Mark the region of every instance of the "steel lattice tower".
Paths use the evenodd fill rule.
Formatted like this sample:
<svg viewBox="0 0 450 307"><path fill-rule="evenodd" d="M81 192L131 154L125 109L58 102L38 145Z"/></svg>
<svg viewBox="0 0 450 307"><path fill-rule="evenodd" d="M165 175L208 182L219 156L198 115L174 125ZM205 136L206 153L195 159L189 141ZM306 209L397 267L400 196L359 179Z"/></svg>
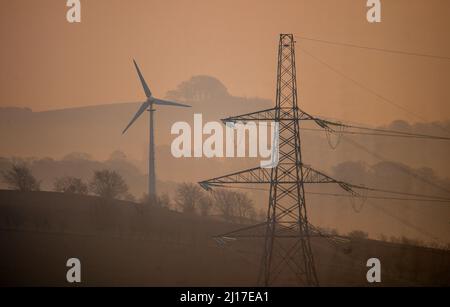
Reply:
<svg viewBox="0 0 450 307"><path fill-rule="evenodd" d="M266 222L236 230L216 237L219 238L233 237L238 238L263 238L264 244L259 277L259 284L267 286L278 284L284 285L299 284L305 284L309 286L319 286L310 239L310 237L318 236L323 237L320 231L308 222L305 198L304 184L337 184L345 191L354 195L353 185L337 180L303 163L301 152L300 121L313 121L321 128L333 132L328 124L332 123L310 115L298 108L295 56L295 42L292 34L281 34L279 39L277 78L276 103L274 108L254 112L222 119L226 122L269 121L276 121L279 125L279 157L278 164L272 169L257 167L200 182L203 188L210 190L214 187L223 187L234 184L270 184L269 202Z"/></svg>
<svg viewBox="0 0 450 307"><path fill-rule="evenodd" d="M310 242L303 178L300 131L299 126L300 121L297 96L297 90L295 56L295 42L292 34L281 34L279 44L278 55L277 86L275 116L275 121L279 123L279 164L271 170L271 179L264 251L261 267L260 280L265 285L270 285L274 274L283 266L287 266L297 277L308 285L318 286L318 282ZM277 230L285 230L286 228L294 231L299 235L295 238L277 237ZM279 249L280 253L276 254L274 249ZM292 120L280 120L286 117Z"/></svg>

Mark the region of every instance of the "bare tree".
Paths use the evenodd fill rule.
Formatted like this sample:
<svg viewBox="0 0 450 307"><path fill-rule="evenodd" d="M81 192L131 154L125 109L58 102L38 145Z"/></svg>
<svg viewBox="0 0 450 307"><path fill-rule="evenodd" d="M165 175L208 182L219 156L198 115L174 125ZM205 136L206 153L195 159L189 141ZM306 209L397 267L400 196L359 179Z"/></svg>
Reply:
<svg viewBox="0 0 450 307"><path fill-rule="evenodd" d="M266 222L267 218L267 211L263 210L264 209L259 209L257 212L256 216L256 220L262 222Z"/></svg>
<svg viewBox="0 0 450 307"><path fill-rule="evenodd" d="M242 221L246 220L247 219L255 219L256 215L256 211L253 205L253 203L251 199L245 193L235 192L236 210L236 214L238 218Z"/></svg>
<svg viewBox="0 0 450 307"><path fill-rule="evenodd" d="M84 195L88 194L88 186L80 178L68 176L64 176L66 177L57 178L54 184L54 190L58 192L68 193L75 194L80 194Z"/></svg>
<svg viewBox="0 0 450 307"><path fill-rule="evenodd" d="M200 200L198 206L199 211L202 216L208 216L213 206L213 201L209 195L203 195Z"/></svg>
<svg viewBox="0 0 450 307"><path fill-rule="evenodd" d="M193 100L199 101L208 99L230 97L227 88L217 79L213 77L202 75L199 76L193 76L189 81L185 81L178 85L176 90L172 90L167 93L167 98L171 99L180 100L192 101Z"/></svg>
<svg viewBox="0 0 450 307"><path fill-rule="evenodd" d="M203 192L197 184L187 183L181 183L178 187L175 200L177 205L179 206L184 213L195 213L200 202L203 196Z"/></svg>
<svg viewBox="0 0 450 307"><path fill-rule="evenodd" d="M121 199L126 197L129 195L128 191L128 187L125 181L120 174L114 171L106 170L94 171L94 176L89 184L89 188L94 194L105 198L112 199Z"/></svg>
<svg viewBox="0 0 450 307"><path fill-rule="evenodd" d="M40 182L33 176L31 171L29 167L23 163L18 164L13 164L10 169L3 173L4 181L8 184L9 188L16 190L23 191L40 191Z"/></svg>
<svg viewBox="0 0 450 307"><path fill-rule="evenodd" d="M169 195L167 193L163 193L163 194L158 196L156 199L156 204L158 207L165 208L170 208L171 204L171 201Z"/></svg>
<svg viewBox="0 0 450 307"><path fill-rule="evenodd" d="M215 202L215 206L218 210L223 216L225 220L229 221L233 220L235 209L234 192L229 191L221 189L216 189L218 190L214 190L213 195Z"/></svg>
<svg viewBox="0 0 450 307"><path fill-rule="evenodd" d="M237 217L241 222L247 219L255 219L256 215L256 211L250 198L244 193L220 189L214 191L215 206L227 221L234 221Z"/></svg>

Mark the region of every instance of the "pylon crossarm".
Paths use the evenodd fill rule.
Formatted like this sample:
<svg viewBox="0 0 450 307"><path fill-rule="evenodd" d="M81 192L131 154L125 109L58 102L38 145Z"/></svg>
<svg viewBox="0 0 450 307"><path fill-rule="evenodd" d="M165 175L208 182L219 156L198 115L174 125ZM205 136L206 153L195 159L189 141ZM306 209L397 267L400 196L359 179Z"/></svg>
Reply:
<svg viewBox="0 0 450 307"><path fill-rule="evenodd" d="M365 188L365 187L353 185L333 178L304 164L302 164L303 173L304 179L304 183L335 183L339 185L343 190L350 193L354 196L358 196L360 195L351 188Z"/></svg>
<svg viewBox="0 0 450 307"><path fill-rule="evenodd" d="M281 107L279 108L273 108L229 117L221 120L225 124L230 122L232 123L254 121L281 121L304 120L311 120L315 122L320 127L329 131L333 131L333 129L327 125L327 121L313 116L299 109L295 116L292 108ZM280 112L279 116L276 115L278 109Z"/></svg>
<svg viewBox="0 0 450 307"><path fill-rule="evenodd" d="M228 184L245 183L249 184L270 183L270 179L271 175L270 169L256 167L222 176L207 180L199 182L200 186L204 188L205 190L210 191L212 187L219 187Z"/></svg>
<svg viewBox="0 0 450 307"><path fill-rule="evenodd" d="M329 126L329 124L334 124L338 125L336 123L325 120L318 117L313 116L299 109L299 111L302 115L306 117L310 120L312 120L320 127L330 132L334 132L334 129Z"/></svg>
<svg viewBox="0 0 450 307"><path fill-rule="evenodd" d="M234 123L238 122L255 121L268 121L272 120L275 121L276 108L270 108L272 109L267 109L259 111L229 117L221 120L224 124L229 122Z"/></svg>
<svg viewBox="0 0 450 307"><path fill-rule="evenodd" d="M310 237L332 238L333 235L324 234L318 229L309 224L307 215L304 184L310 184L327 183L336 184L349 193L356 195L354 190L360 187L337 180L302 163L300 139L301 135L300 120L309 120L314 122L329 135L335 127L340 128L340 126L302 111L298 107L295 55L295 41L292 34L280 34L278 53L276 99L274 108L226 118L222 122L242 123L253 121L274 121L279 125L277 143L279 152L278 163L275 168L269 169L258 167L237 172L227 175L200 182L201 187L210 190L215 187L231 187L235 184L270 184L270 189L266 222L246 227L214 237L221 244L240 238L264 238L264 243L259 278L260 285L271 286L279 279L280 284L290 283L294 281L312 286L319 286L310 239Z"/></svg>
<svg viewBox="0 0 450 307"><path fill-rule="evenodd" d="M241 237L243 236L238 233L242 233L242 232L251 230L256 229L260 227L265 227L263 226L267 225L267 222L264 222L245 227L239 228L239 229L224 233L217 235L216 235L212 238L232 238Z"/></svg>
<svg viewBox="0 0 450 307"><path fill-rule="evenodd" d="M265 237L265 230L267 226L268 222L263 222L257 224L241 228L214 236L213 239L217 240L234 241L237 239L254 238L261 238ZM287 221L285 222L277 222L277 226L279 227L279 231L275 235L279 238L296 238L300 237L298 231L297 232L293 226L298 225L298 222L292 221ZM309 237L320 237L326 239L334 245L337 243L342 243L350 241L348 238L342 236L330 234L325 234L312 224L308 223L310 230ZM251 232L255 230L257 232Z"/></svg>
<svg viewBox="0 0 450 307"><path fill-rule="evenodd" d="M347 237L342 236L338 235L330 234L325 234L319 229L315 226L310 223L308 223L310 231L310 233L317 235L325 239L330 243L335 246L338 244L341 244L350 242L350 239Z"/></svg>
<svg viewBox="0 0 450 307"><path fill-rule="evenodd" d="M212 182L202 181L204 182L199 182L199 185L204 189L207 191L212 191L212 188L215 187L223 187L223 185L214 183Z"/></svg>
<svg viewBox="0 0 450 307"><path fill-rule="evenodd" d="M245 170L214 178L199 182L199 185L206 190L210 191L214 188L225 188L229 185L238 184L269 184L272 182L271 177L271 169L257 167ZM358 186L347 183L333 178L302 163L303 175L303 184L334 183L340 186L345 191L355 196L360 196L353 188L363 189L367 189L366 187ZM284 165L279 166L281 171L286 170L286 175L280 180L274 181L279 184L293 184L297 183L297 179L293 176L290 176L291 170ZM286 166L292 166L290 164Z"/></svg>

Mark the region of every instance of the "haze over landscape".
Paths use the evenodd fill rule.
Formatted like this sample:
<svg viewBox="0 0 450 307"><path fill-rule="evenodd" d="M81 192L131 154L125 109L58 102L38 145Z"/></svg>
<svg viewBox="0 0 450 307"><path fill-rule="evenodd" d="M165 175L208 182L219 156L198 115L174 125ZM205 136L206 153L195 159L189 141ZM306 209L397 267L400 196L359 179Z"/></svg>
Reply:
<svg viewBox="0 0 450 307"><path fill-rule="evenodd" d="M34 224L11 204L21 199L20 208L28 208L34 201L13 193L0 194L5 210L13 216L0 219L0 225L18 225L21 217L26 227L45 229L69 229L126 233L159 231L159 238L202 246L196 255L224 256L206 243L214 232L232 229L231 223L247 223L264 218L268 203L268 190L245 190L256 212L242 220L222 220L215 211L208 220L179 214L176 197L182 183L191 183L259 165L259 158L174 158L171 153L171 126L179 120L193 125L194 114L202 113L204 122L274 107L279 33L295 33L299 107L310 114L359 126L446 137L450 137L450 60L345 47L307 39L309 38L444 56L450 55L450 42L448 38L450 1L383 1L383 22L376 25L367 22L365 1L309 1L305 0L155 1L135 0L132 4L117 0L82 1L82 23L70 24L65 20L66 2L14 0L3 3L0 15L0 85L0 175L17 162L26 162L44 191L54 191L57 178L74 176L88 183L95 171L109 169L121 175L129 187L129 194L105 210L106 220L82 229L74 224L101 207L104 203L89 196L67 198L64 211L82 213L69 222L48 200L63 202L63 197L55 193L35 196L42 209L32 214L43 218ZM384 189L450 198L450 143L446 140L387 137L371 135L328 135L314 130L314 123L301 123L303 162L342 181ZM450 207L447 203L374 199L363 202L347 197L332 197L320 193L336 194L343 192L336 188L307 187L307 203L310 222L322 229L343 234L359 231L367 238L385 242L450 248ZM143 100L144 94L133 67L132 58L137 60L155 96L191 105L190 109L156 108L155 132L157 189L159 195L167 195L170 213L156 210L155 214L182 225L175 232L167 228L154 216L148 230L137 203L144 202L148 177L148 118L143 116L122 136L122 131ZM320 243L313 242L325 264L333 258ZM148 270L157 273L163 285L174 281L160 272L162 265ZM423 268L429 281L439 275L443 284L448 283L448 278ZM365 251L354 249L362 258L374 248L370 243ZM209 285L209 277L196 277L196 283ZM238 282L247 285L250 279L244 272ZM46 219L53 214L58 217L54 226ZM223 269L226 282L232 285L232 277ZM0 179L0 190L9 189L8 184ZM244 262L230 266L237 273ZM104 249L114 253L115 242ZM442 260L445 270L449 270L450 262ZM179 282L190 285L190 276ZM145 278L136 273L134 282ZM321 273L331 280L332 273ZM70 206L82 204L77 210Z"/></svg>
<svg viewBox="0 0 450 307"><path fill-rule="evenodd" d="M137 108L137 103L116 104L74 108L51 111L33 112L29 109L11 108L0 108L2 148L3 159L0 168L6 171L12 160L4 158L29 158L37 177L42 180L42 188L52 190L55 178L70 175L88 180L94 170L105 168L115 169L125 177L134 196L139 199L146 192L148 120L143 118L125 135L120 134L123 127ZM445 141L432 141L389 138L374 136L344 136L335 150L331 148L325 133L302 131L304 159L306 163L335 177L353 183L405 191L446 196L444 192L423 181L435 182L445 187L450 188L448 156L450 148ZM174 158L171 153L170 145L175 136L170 134L170 127L176 121L185 121L193 125L193 113L203 113L204 121L217 120L233 114L238 114L271 107L272 102L268 100L233 96L219 79L207 76L198 76L189 79L167 93L166 97L189 103L193 106L190 110L163 109L157 110L156 128L156 153L158 186L161 193L174 194L177 182L196 182L241 169L258 165L258 158ZM445 207L432 205L427 208L420 203L413 203L406 206L398 202L385 203L378 201L394 218L367 205L360 214L351 210L351 200L333 199L311 195L308 199L312 219L324 227L335 228L345 233L357 228L369 232L374 239L381 235L404 236L429 241L447 242L449 233L448 216L449 210ZM410 123L399 120L383 127L403 131L437 135L442 134L441 128L450 129L450 122L441 122L438 127L432 123ZM263 210L267 205L267 194L260 191L247 191L259 209ZM396 218L404 216L405 209L408 213L408 219L423 228L431 227L430 233L423 234L420 230L404 224ZM338 140L336 136L329 140L332 144ZM410 179L413 172L419 179Z"/></svg>
<svg viewBox="0 0 450 307"><path fill-rule="evenodd" d="M414 113L420 114L429 121L448 119L450 94L445 89L450 80L449 61L400 55L328 45L300 39L300 36L371 46L441 55L450 55L450 41L446 39L450 21L447 17L450 5L447 1L388 1L383 4L383 22L375 25L368 23L365 18L366 7L364 1L345 0L341 1L241 1L235 0L214 2L203 0L193 2L136 0L132 5L119 0L83 1L83 21L78 24L68 24L65 18L65 3L48 0L33 2L19 0L2 3L0 35L2 42L0 53L1 106L29 107L36 111L141 100L142 94L130 61L134 56L146 72L148 81L159 96L194 75L211 75L222 81L233 95L273 99L275 95L276 67L276 46L279 33L295 33L297 40L297 59L301 107L311 113L375 125L384 124L397 119L419 120L384 102L331 71L303 52L302 48L358 81ZM284 10L277 10L283 4Z"/></svg>

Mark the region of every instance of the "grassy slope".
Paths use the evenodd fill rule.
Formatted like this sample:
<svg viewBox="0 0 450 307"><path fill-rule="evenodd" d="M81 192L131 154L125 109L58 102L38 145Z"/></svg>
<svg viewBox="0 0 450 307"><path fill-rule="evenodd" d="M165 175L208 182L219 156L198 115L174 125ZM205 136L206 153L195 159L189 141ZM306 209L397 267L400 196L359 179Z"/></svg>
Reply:
<svg viewBox="0 0 450 307"><path fill-rule="evenodd" d="M254 285L257 276L261 241L250 240L238 241L221 248L212 240L211 236L235 229L241 226L210 219L187 215L164 209L143 207L137 204L121 201L106 201L98 197L71 195L49 192L32 192L0 191L0 241L2 253L0 265L0 285L65 285L66 264L67 258L76 257L82 261L82 279L85 285L130 285L231 286ZM382 285L450 285L450 254L444 251L365 240L352 242L339 248L332 247L323 239L313 238L312 242L319 278L322 285L368 285L365 279L366 270L365 263L369 257L379 257L382 263Z"/></svg>

